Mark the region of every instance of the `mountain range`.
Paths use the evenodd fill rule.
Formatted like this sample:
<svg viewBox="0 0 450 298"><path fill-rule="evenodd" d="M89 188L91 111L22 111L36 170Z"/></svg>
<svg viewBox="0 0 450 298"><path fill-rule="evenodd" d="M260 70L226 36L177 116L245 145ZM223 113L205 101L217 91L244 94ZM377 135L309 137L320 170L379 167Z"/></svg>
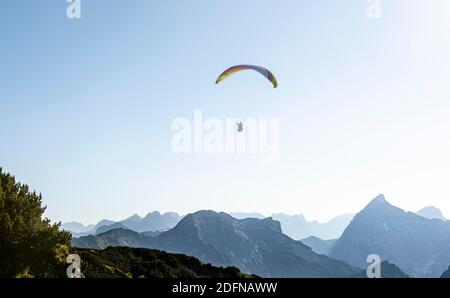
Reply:
<svg viewBox="0 0 450 298"><path fill-rule="evenodd" d="M430 206L423 208L416 212L417 215L430 219L439 219L445 221L447 220L443 215L441 211L437 208L433 206Z"/></svg>
<svg viewBox="0 0 450 298"><path fill-rule="evenodd" d="M289 215L281 213L271 215L272 218L281 222L283 231L287 235L294 239L298 240L313 236L323 239L335 239L341 236L342 233L354 216L354 214L346 214L335 217L329 221L324 223L320 223L317 221L309 221L302 215Z"/></svg>
<svg viewBox="0 0 450 298"><path fill-rule="evenodd" d="M361 269L351 266L344 262L314 253L311 249L299 241L294 240L282 233L280 223L270 218L260 219L252 218L239 220L225 213L218 213L211 211L200 211L186 216L172 229L154 237L148 236L129 230L117 229L98 235L94 235L73 239L72 243L74 247L102 249L109 246L122 246L143 247L157 249L173 253L180 253L193 256L204 262L219 266L236 266L243 272L249 273L264 277L331 277L354 276L360 273Z"/></svg>
<svg viewBox="0 0 450 298"><path fill-rule="evenodd" d="M152 232L168 230L174 227L183 217L174 212L170 212L162 214L156 211L147 214L144 218L136 214L120 221L102 220L95 225L84 226L82 223L74 222L63 223L61 226L64 230L70 231L74 237L78 237L103 233L109 230L120 228L125 229L129 229L138 232ZM269 216L280 222L283 233L296 240L303 239L312 236L318 237L322 239L334 239L339 237L353 217L353 214L341 215L336 217L325 223L320 223L317 221L309 221L302 215L289 215L282 213L277 213ZM254 218L259 219L263 219L267 217L259 213L250 213L238 212L229 214L238 219Z"/></svg>
<svg viewBox="0 0 450 298"><path fill-rule="evenodd" d="M383 260L387 260L398 266L407 274L414 277L439 277L450 263L450 222L437 219L429 219L411 212L407 212L388 203L382 194L373 200L360 212L354 218L339 239L334 243L332 248L327 255L334 258L342 260L354 266L361 267L365 266L367 256L371 254L378 254Z"/></svg>
<svg viewBox="0 0 450 298"><path fill-rule="evenodd" d="M285 234L279 221L254 213L252 218L246 218L248 214L233 214L243 219L235 218L227 214L210 211L201 211L186 215L171 229L155 231L138 232L128 227L143 221L139 217L135 216L114 224L105 226L106 232L97 227L99 233L74 239L71 241L75 247L103 249L109 246L125 246L151 248L194 256L205 262L220 266L237 266L241 271L265 277L307 277L356 276L361 275L360 270L367 266L366 259L369 254L378 254L390 266L385 266L394 277L405 275L416 277L439 277L450 265L450 222L439 219L430 219L411 212L406 212L388 203L382 194L371 201L363 210L356 214L338 239L324 240L312 235L298 242Z"/></svg>
<svg viewBox="0 0 450 298"><path fill-rule="evenodd" d="M70 231L74 237L78 237L103 233L111 230L120 228L125 229L129 229L138 232L145 232L149 231L151 232L168 230L174 227L182 217L174 212L160 213L157 211L149 213L143 218L136 214L125 219L117 222L105 219L100 221L95 225L84 226L83 224L76 222L63 223L60 227L64 230Z"/></svg>
<svg viewBox="0 0 450 298"><path fill-rule="evenodd" d="M335 239L339 237L350 222L354 215L355 214L345 214L333 218L329 221L324 223L320 223L317 221L308 221L302 214L290 215L283 213L273 213L270 217L280 222L284 234L289 236L294 239L298 240L313 236L323 239ZM261 219L266 217L259 213L252 213L237 212L229 214L237 219L253 218Z"/></svg>
<svg viewBox="0 0 450 298"><path fill-rule="evenodd" d="M81 223L77 222L68 222L61 225L62 229L69 231L76 237L99 234L116 228L130 229L139 232L152 232L156 233L173 228L179 221L183 217L174 212L169 212L162 214L156 211L147 214L143 219L136 214L125 219L117 222L105 219L100 221L95 225L89 225L85 226ZM311 237L316 237L322 239L330 240L339 238L354 216L354 214L347 214L336 216L327 222L323 223L314 220L309 222L302 214L292 215L281 213L275 213L269 216L280 222L283 233L294 239L299 240ZM433 206L428 206L416 212L416 214L429 219L437 219L446 220L439 209ZM232 212L230 215L238 219L255 218L260 220L267 217L259 213Z"/></svg>

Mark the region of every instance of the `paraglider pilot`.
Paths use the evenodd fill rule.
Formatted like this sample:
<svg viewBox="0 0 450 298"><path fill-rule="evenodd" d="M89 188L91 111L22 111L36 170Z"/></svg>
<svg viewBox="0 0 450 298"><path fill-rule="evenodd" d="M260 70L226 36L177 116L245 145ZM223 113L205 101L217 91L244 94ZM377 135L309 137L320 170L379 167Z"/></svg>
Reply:
<svg viewBox="0 0 450 298"><path fill-rule="evenodd" d="M238 132L242 132L243 130L243 121L239 121L235 124L237 125L237 130Z"/></svg>

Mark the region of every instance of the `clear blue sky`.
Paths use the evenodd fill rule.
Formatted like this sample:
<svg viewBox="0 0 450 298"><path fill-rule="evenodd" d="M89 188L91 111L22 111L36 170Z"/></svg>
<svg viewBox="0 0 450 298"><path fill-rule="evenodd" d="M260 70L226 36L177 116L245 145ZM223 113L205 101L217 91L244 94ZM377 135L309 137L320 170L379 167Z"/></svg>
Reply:
<svg viewBox="0 0 450 298"><path fill-rule="evenodd" d="M415 210L428 205L437 205L450 217L450 33L450 2L445 0L382 0L382 18L374 21L366 16L367 1L290 0L202 1L160 0L156 1L82 0L82 20L66 19L66 3L62 0L16 0L0 2L0 166L43 194L48 216L53 220L95 222L103 218L120 219L135 213L143 215L152 210L186 212L204 209L243 211L302 213L312 219L326 220L335 215L357 211L378 193L384 193L389 201L406 209ZM248 111L257 116L280 118L280 162L261 166L253 156L201 155L173 155L170 146L172 135L170 124L175 117L192 117L193 109L202 109L208 117L225 117ZM242 63L262 65L274 70L281 86L274 91L260 78L248 73L217 87L214 79L226 67Z"/></svg>

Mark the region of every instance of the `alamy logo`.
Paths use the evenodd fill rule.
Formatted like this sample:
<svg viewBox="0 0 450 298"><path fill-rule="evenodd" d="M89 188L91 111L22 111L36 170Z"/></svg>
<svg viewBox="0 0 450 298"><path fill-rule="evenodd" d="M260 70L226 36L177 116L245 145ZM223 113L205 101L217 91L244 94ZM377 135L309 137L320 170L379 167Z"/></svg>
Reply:
<svg viewBox="0 0 450 298"><path fill-rule="evenodd" d="M368 18L373 19L380 19L382 15L382 8L381 1L383 0L366 0L369 5L367 9L367 14Z"/></svg>
<svg viewBox="0 0 450 298"><path fill-rule="evenodd" d="M195 110L193 119L183 118L177 118L172 121L171 128L175 133L172 138L171 144L172 152L176 154L244 154L257 155L261 164L271 164L277 162L279 158L279 120L275 118L248 118L244 119L228 118L203 118L203 114L201 110Z"/></svg>
<svg viewBox="0 0 450 298"><path fill-rule="evenodd" d="M381 258L379 255L375 254L372 254L367 257L367 263L369 263L368 268L367 266L367 271L366 273L368 278L381 278Z"/></svg>
<svg viewBox="0 0 450 298"><path fill-rule="evenodd" d="M66 12L67 17L70 19L80 19L81 17L81 0L66 0L69 5L68 6Z"/></svg>
<svg viewBox="0 0 450 298"><path fill-rule="evenodd" d="M67 267L66 273L68 278L81 278L81 258L77 255L75 254L71 254L67 256L66 261L68 264L72 264Z"/></svg>

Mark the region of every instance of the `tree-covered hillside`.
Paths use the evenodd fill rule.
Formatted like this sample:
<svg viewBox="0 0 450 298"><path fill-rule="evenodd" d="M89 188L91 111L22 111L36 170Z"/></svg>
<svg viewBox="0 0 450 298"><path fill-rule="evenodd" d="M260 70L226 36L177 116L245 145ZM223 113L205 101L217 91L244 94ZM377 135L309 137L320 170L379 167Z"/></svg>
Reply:
<svg viewBox="0 0 450 298"><path fill-rule="evenodd" d="M73 253L78 254L81 258L81 271L83 276L87 278L196 278L200 277L217 278L233 278L252 277L242 273L237 268L233 267L221 268L201 263L198 259L184 255L178 254L172 254L156 250L141 248L119 247L109 247L103 250L81 249L74 249Z"/></svg>
<svg viewBox="0 0 450 298"><path fill-rule="evenodd" d="M42 199L41 195L30 191L27 185L16 182L15 178L9 174L4 173L0 167L0 277L52 277L61 276L65 271L65 259L70 248L70 233L59 231L59 224L51 224L49 219L42 217L46 207L42 207Z"/></svg>
<svg viewBox="0 0 450 298"><path fill-rule="evenodd" d="M182 255L171 254L155 250L145 249L135 249L124 247L109 248L102 250L72 249L70 244L71 238L70 233L60 230L60 224L51 224L49 219L42 217L45 209L42 205L42 196L29 190L28 186L17 182L12 175L4 173L0 167L0 278L19 277L68 277L66 272L68 265L66 259L69 253L78 254L81 258L81 271L83 276L88 278L107 277L138 277L167 278L214 277L249 277L233 267L221 268L201 263L198 259Z"/></svg>

